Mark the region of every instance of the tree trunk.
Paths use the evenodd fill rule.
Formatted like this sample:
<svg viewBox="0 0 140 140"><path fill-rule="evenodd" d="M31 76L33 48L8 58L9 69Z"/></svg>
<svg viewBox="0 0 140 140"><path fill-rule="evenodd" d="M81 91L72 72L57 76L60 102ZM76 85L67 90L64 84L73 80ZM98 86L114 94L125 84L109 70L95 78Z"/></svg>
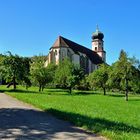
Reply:
<svg viewBox="0 0 140 140"><path fill-rule="evenodd" d="M27 89L27 85L25 85L26 91Z"/></svg>
<svg viewBox="0 0 140 140"><path fill-rule="evenodd" d="M105 96L106 94L106 88L103 88L104 94Z"/></svg>
<svg viewBox="0 0 140 140"><path fill-rule="evenodd" d="M126 101L128 101L128 81L129 80L125 79L126 84L126 88L125 95Z"/></svg>
<svg viewBox="0 0 140 140"><path fill-rule="evenodd" d="M13 78L13 89L16 90L16 86L15 75Z"/></svg>
<svg viewBox="0 0 140 140"><path fill-rule="evenodd" d="M39 93L41 90L41 85L39 85Z"/></svg>
<svg viewBox="0 0 140 140"><path fill-rule="evenodd" d="M72 91L72 87L70 85L69 89L70 95Z"/></svg>
<svg viewBox="0 0 140 140"><path fill-rule="evenodd" d="M42 86L42 92L44 90L44 86Z"/></svg>

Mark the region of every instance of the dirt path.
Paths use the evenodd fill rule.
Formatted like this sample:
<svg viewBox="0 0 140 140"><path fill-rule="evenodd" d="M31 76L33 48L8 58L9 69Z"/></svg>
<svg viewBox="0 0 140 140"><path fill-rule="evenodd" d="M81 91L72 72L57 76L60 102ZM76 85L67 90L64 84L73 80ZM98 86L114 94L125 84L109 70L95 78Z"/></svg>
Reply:
<svg viewBox="0 0 140 140"><path fill-rule="evenodd" d="M57 119L49 114L43 112L27 104L21 102L9 96L2 93L0 93L0 140L51 140L99 140L103 140L103 138L101 137L97 137L96 135L88 133L79 128L73 126L69 123L68 122Z"/></svg>

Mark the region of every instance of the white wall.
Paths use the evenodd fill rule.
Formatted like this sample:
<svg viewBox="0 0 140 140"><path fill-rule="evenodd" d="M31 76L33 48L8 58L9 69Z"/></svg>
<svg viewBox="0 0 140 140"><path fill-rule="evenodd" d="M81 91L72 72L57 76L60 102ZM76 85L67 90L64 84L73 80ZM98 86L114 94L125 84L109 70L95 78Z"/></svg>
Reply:
<svg viewBox="0 0 140 140"><path fill-rule="evenodd" d="M82 53L79 52L79 54L75 54L75 52L73 52L73 50L69 48L56 48L51 50L50 51L50 52L53 51L53 62L56 62L54 63L59 64L59 62L63 59L67 57L69 57L68 54L68 52L70 56L71 55L72 62L76 64L80 65L80 55L83 55L85 57L86 55ZM98 67L97 65L92 63L90 59L88 57L88 67L89 73L90 73L97 69ZM50 54L49 52L48 59L45 63L44 65L47 66L50 62Z"/></svg>
<svg viewBox="0 0 140 140"><path fill-rule="evenodd" d="M60 51L60 48L55 48L57 49L53 49L54 55L54 60L56 64L59 64Z"/></svg>
<svg viewBox="0 0 140 140"><path fill-rule="evenodd" d="M104 62L106 62L106 53L104 52L97 52L97 54L101 57Z"/></svg>

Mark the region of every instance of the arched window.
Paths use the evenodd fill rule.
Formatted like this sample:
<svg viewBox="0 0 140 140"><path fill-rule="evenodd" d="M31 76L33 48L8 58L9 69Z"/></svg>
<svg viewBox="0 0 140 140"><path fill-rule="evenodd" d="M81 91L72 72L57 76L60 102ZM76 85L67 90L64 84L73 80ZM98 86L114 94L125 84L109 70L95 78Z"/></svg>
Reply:
<svg viewBox="0 0 140 140"><path fill-rule="evenodd" d="M55 55L57 55L57 50L55 50Z"/></svg>

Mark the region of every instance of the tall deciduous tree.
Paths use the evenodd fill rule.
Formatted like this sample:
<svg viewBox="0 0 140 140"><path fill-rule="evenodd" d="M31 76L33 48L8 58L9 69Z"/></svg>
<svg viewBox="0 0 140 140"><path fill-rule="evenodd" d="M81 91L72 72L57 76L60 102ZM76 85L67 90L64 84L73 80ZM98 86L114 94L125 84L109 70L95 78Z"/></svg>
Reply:
<svg viewBox="0 0 140 140"><path fill-rule="evenodd" d="M67 82L70 92L71 93L72 88L76 86L77 85L79 85L81 80L84 78L84 73L83 69L80 68L80 66L72 64L71 74L69 77L68 75Z"/></svg>
<svg viewBox="0 0 140 140"><path fill-rule="evenodd" d="M72 63L71 62L69 59L64 59L59 65L56 71L55 78L55 80L56 84L57 84L64 88L69 88L71 94L71 92L72 88L79 83L82 78L84 77L84 73L83 71L79 66Z"/></svg>
<svg viewBox="0 0 140 140"><path fill-rule="evenodd" d="M121 81L121 75L122 74L118 73L117 62L116 62L112 64L109 69L109 77L107 82L109 87L109 88L114 90L115 88L115 90L118 89L119 91L122 90L121 83L120 85Z"/></svg>
<svg viewBox="0 0 140 140"><path fill-rule="evenodd" d="M101 64L99 68L91 73L90 75L89 73L88 80L91 87L95 87L102 88L104 92L104 95L106 95L106 89L108 86L107 82L108 80L108 68L109 70L108 65L104 64Z"/></svg>
<svg viewBox="0 0 140 140"><path fill-rule="evenodd" d="M60 62L56 70L55 77L55 83L63 88L67 88L67 80L70 75L71 77L71 72L72 66L71 62L67 59L64 59L64 60Z"/></svg>
<svg viewBox="0 0 140 140"><path fill-rule="evenodd" d="M27 62L29 66L29 61L29 60L24 58L17 55L14 55L10 52L7 53L9 54L5 56L3 62L4 75L4 76L6 80L6 81L10 82L8 86L9 87L11 85L13 85L14 91L16 88L16 84L22 82L20 81L25 81L23 80L27 79L28 73L29 75L29 70L26 70L30 68L29 67L28 65L27 67Z"/></svg>
<svg viewBox="0 0 140 140"><path fill-rule="evenodd" d="M46 84L50 82L52 79L52 68L48 67L46 67L44 66L45 62L45 57L43 56L37 56L33 58L32 61L30 70L31 74L31 75L33 82L37 83L37 84L39 87L39 91L43 91L44 87L45 89Z"/></svg>
<svg viewBox="0 0 140 140"><path fill-rule="evenodd" d="M133 67L132 67L133 65L132 60L131 62L127 55L125 51L123 50L122 49L120 53L119 60L114 64L113 71L113 72L116 77L112 77L114 78L114 82L113 80L114 83L118 81L116 80L119 79L119 83L116 84L118 84L122 87L121 88L125 90L125 93L126 101L128 101L128 97L129 83L133 77Z"/></svg>

